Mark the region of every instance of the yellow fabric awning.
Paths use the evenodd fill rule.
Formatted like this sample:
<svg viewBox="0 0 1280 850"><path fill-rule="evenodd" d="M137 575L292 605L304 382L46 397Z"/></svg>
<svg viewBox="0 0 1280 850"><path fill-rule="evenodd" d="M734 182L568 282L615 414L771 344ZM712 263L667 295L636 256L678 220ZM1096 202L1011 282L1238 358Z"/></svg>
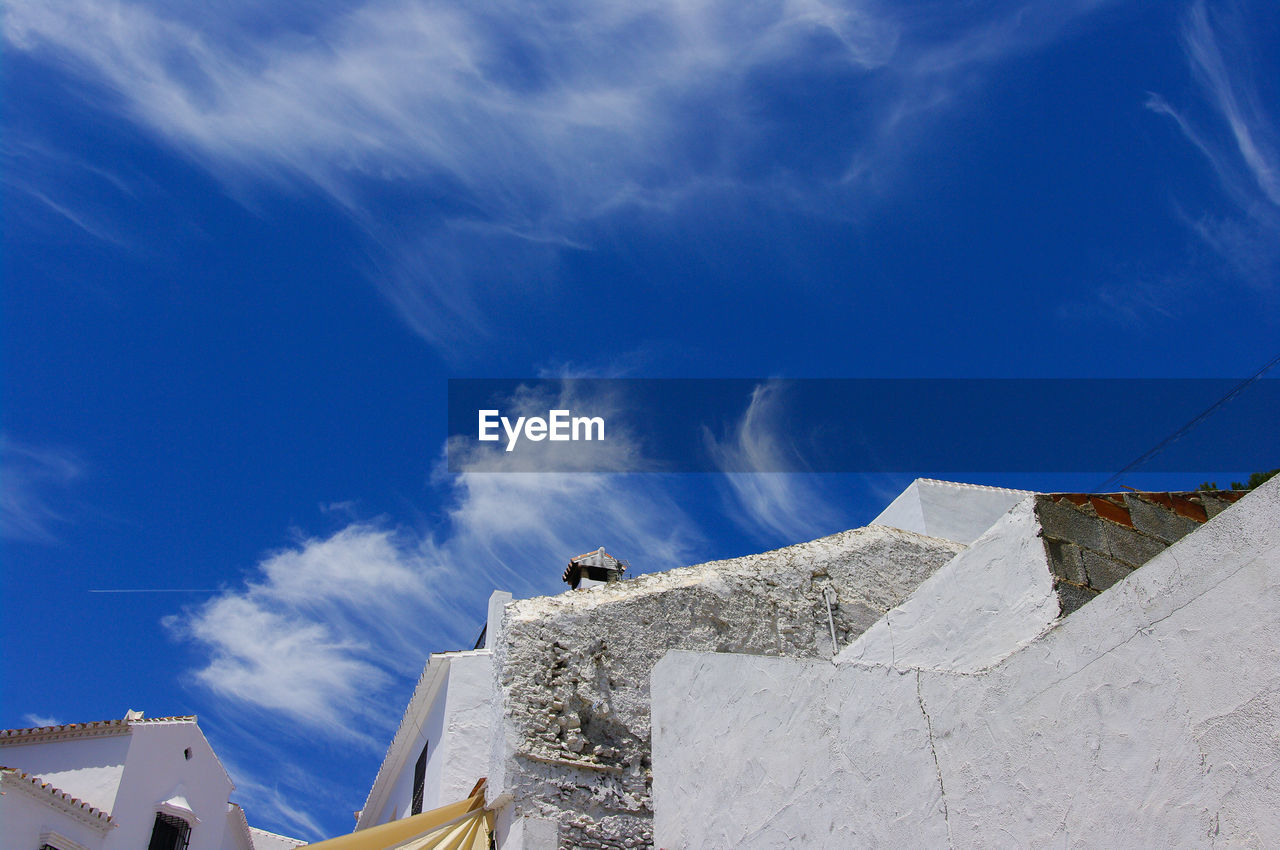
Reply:
<svg viewBox="0 0 1280 850"><path fill-rule="evenodd" d="M410 839L394 846L395 850L489 850L489 837L492 831L493 814L482 809L467 814L450 823L441 826L424 835Z"/></svg>
<svg viewBox="0 0 1280 850"><path fill-rule="evenodd" d="M429 850L487 850L493 825L492 813L484 811L484 793L482 785L471 798L426 812L307 846L319 850Z"/></svg>

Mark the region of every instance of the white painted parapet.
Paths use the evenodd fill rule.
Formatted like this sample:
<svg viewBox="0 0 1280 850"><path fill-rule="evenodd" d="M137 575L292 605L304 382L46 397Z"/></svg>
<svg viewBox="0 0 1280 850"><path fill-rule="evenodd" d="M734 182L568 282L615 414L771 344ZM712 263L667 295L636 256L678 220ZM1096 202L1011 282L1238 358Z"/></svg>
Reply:
<svg viewBox="0 0 1280 850"><path fill-rule="evenodd" d="M1034 496L1026 496L971 545L925 581L905 602L895 608L837 656L837 662L858 662L906 668L942 669L970 672L995 663L1049 628L1059 617L1060 607L1034 508Z"/></svg>
<svg viewBox="0 0 1280 850"><path fill-rule="evenodd" d="M1135 847L1280 846L1280 755L1276 732L1280 709L1280 479L1266 484L992 667L973 672L898 669L893 665L673 651L656 664L652 677L654 844L666 848L912 846Z"/></svg>
<svg viewBox="0 0 1280 850"><path fill-rule="evenodd" d="M966 544L973 542L1007 511L1031 493L1026 491L921 478L915 480L873 520L872 524L892 527Z"/></svg>

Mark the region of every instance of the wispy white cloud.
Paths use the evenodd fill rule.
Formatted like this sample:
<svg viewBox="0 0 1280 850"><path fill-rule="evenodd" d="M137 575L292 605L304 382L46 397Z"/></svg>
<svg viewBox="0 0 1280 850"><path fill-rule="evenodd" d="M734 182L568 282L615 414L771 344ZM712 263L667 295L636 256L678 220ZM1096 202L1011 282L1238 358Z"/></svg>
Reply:
<svg viewBox="0 0 1280 850"><path fill-rule="evenodd" d="M1197 80L1226 123L1241 161L1261 193L1275 206L1280 206L1280 176L1275 141L1276 131L1262 107L1252 81L1240 71L1239 64L1228 67L1204 2L1192 5L1183 33L1185 47ZM1245 35L1240 32L1235 32L1238 39ZM1233 22L1239 26L1242 22L1237 19Z"/></svg>
<svg viewBox="0 0 1280 850"><path fill-rule="evenodd" d="M1202 0L1191 5L1181 28L1184 53L1205 104L1212 110L1212 118L1197 118L1190 107L1175 107L1164 96L1152 92L1146 102L1147 109L1171 119L1183 135L1209 163L1223 191L1236 210L1231 216L1208 212L1188 220L1190 227L1216 252L1234 266L1245 279L1258 285L1273 285L1272 275L1280 265L1280 131L1258 93L1258 81L1249 76L1252 63L1242 60L1258 48L1251 43L1247 11L1238 5L1209 6ZM1229 62L1226 54L1241 58Z"/></svg>
<svg viewBox="0 0 1280 850"><path fill-rule="evenodd" d="M505 471L500 458L485 454L459 458L465 472L450 477L441 470L436 480L449 506L445 524L431 530L391 529L378 522L351 523L329 537L301 537L291 546L262 558L244 583L165 621L176 634L205 648L209 660L194 673L195 681L229 701L377 747L399 708L388 696L397 683L416 675L429 652L470 646L481 627L488 595L495 587L525 596L557 591L562 564L572 555L603 545L628 556L638 570L665 569L688 561L700 540L695 528L655 476L568 472L553 474ZM617 431L606 441L615 462L590 452L578 456L583 468L624 468L639 450ZM510 400L509 411L546 409L547 400L528 392ZM554 403L574 404L568 389Z"/></svg>
<svg viewBox="0 0 1280 850"><path fill-rule="evenodd" d="M781 422L786 402L784 389L776 381L756 386L742 416L731 433L722 438L706 433L707 447L719 468L726 473L721 484L730 497L729 514L756 539L779 543L806 540L832 531L836 516L821 494L811 474L775 471L802 466L802 457Z"/></svg>
<svg viewBox="0 0 1280 850"><path fill-rule="evenodd" d="M293 776L294 782L282 786L279 781L265 781L259 778L266 760L261 758L265 753L260 749L257 754L260 758L250 765L240 764L221 755L224 765L236 784L236 798L246 800L244 807L248 822L255 826L269 821L282 834L315 842L333 836L305 809L298 805L298 797L289 788L308 787L316 793L308 798L313 801L318 797L329 798L325 801L341 806L341 801L315 787L318 783L310 776ZM276 753L275 765L288 764L278 759L284 754Z"/></svg>
<svg viewBox="0 0 1280 850"><path fill-rule="evenodd" d="M32 727L41 727L62 725L62 721L52 716L46 716L33 713L23 714L23 720Z"/></svg>
<svg viewBox="0 0 1280 850"><path fill-rule="evenodd" d="M550 267L558 252L590 245L590 223L624 208L669 213L704 190L718 196L742 190L843 215L919 131L920 119L948 104L977 68L1048 39L1101 4L1092 0L1007 2L953 12L935 5L903 10L868 0L778 0L766 3L568 0L552 3L453 4L431 0L372 0L303 15L289 24L272 15L265 25L232 2L215 19L201 7L112 0L17 1L9 4L2 28L9 47L50 59L86 80L85 102L122 112L242 193L271 185L312 187L341 205L377 247L369 275L414 330L443 349L480 336L487 322L477 305L529 284L529 268ZM798 70L820 72L862 87L848 103L833 158L750 167L777 136L790 138L795 129L761 117L760 102ZM397 198L395 217L385 214L388 192Z"/></svg>
<svg viewBox="0 0 1280 850"><path fill-rule="evenodd" d="M234 701L285 714L328 731L360 736L347 721L353 716L367 719L377 708L366 699L386 686L396 664L378 660L388 650L398 659L414 647L402 631L415 608L429 615L434 601L427 593L425 569L384 530L371 526L351 526L326 539L306 539L261 561L256 575L242 588L218 595L186 617L169 617L167 625L210 649L210 662L195 675L202 684Z"/></svg>
<svg viewBox="0 0 1280 850"><path fill-rule="evenodd" d="M63 509L56 506L59 496L82 472L81 464L75 455L65 450L21 444L0 434L0 537L15 540L50 543L56 540L56 528L68 519Z"/></svg>

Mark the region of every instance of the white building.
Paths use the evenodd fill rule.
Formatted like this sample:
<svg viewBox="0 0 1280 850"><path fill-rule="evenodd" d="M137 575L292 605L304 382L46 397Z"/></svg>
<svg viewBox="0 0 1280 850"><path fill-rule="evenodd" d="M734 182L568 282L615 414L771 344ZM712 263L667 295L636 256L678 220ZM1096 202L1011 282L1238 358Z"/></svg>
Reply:
<svg viewBox="0 0 1280 850"><path fill-rule="evenodd" d="M1272 480L1218 515L1219 499L1168 494L1130 494L1094 506L1092 498L1026 498L832 661L674 652L653 670L655 837L663 848L814 847L1280 847L1280 480ZM1133 546L1153 552L1139 570L1123 565ZM1093 594L1094 581L1109 582L1109 588Z"/></svg>
<svg viewBox="0 0 1280 850"><path fill-rule="evenodd" d="M123 719L0 731L0 764L5 765L0 778L0 819L4 847L25 850L284 850L304 842L249 827L239 806L228 800L235 787L193 717L143 718L141 712L129 711Z"/></svg>
<svg viewBox="0 0 1280 850"><path fill-rule="evenodd" d="M1280 705L1280 481L1273 481L1236 503L1240 494L1040 494L923 480L914 483L870 526L784 549L520 601L498 593L491 600L483 650L432 655L359 818L358 831L465 798L481 777L499 848L777 847L1060 845L1201 846L1221 835L1242 846L1280 846L1280 760L1273 738Z"/></svg>

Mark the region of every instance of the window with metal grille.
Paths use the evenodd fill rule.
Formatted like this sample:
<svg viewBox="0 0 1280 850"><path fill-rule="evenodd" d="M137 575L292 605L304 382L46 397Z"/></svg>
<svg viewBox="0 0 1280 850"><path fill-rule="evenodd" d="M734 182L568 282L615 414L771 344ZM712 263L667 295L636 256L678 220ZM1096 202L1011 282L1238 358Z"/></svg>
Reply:
<svg viewBox="0 0 1280 850"><path fill-rule="evenodd" d="M179 818L160 812L156 816L151 838L147 850L187 850L189 843L191 829L189 823Z"/></svg>
<svg viewBox="0 0 1280 850"><path fill-rule="evenodd" d="M428 755L429 740L424 745L415 765L413 793L410 815L416 815L423 811L425 776L425 772Z"/></svg>

